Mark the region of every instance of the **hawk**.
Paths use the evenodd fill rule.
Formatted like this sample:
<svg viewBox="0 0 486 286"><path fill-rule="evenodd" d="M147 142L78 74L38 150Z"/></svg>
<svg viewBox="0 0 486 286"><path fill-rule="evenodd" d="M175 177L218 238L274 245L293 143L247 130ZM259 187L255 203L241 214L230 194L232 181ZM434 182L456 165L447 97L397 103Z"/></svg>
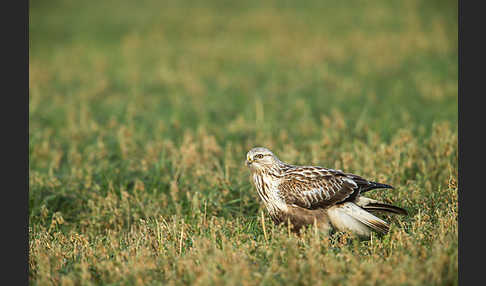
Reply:
<svg viewBox="0 0 486 286"><path fill-rule="evenodd" d="M360 176L342 171L315 166L300 166L292 165L282 162L269 150L263 147L252 148L247 154L246 163L250 170L253 183L270 216L275 224L286 223L290 222L293 230L297 232L305 225L314 224L327 231L332 227L340 231L349 231L360 236L369 237L372 230L381 233L387 233L389 229L389 224L371 213L379 212L406 215L407 211L399 207L391 205L363 196L365 192L375 189L392 189L392 186L367 180Z"/></svg>

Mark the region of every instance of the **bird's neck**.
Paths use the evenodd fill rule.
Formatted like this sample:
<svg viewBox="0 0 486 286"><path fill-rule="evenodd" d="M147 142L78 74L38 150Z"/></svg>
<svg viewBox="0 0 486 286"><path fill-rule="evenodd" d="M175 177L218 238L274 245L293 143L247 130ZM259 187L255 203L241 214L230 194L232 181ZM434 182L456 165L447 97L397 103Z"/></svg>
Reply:
<svg viewBox="0 0 486 286"><path fill-rule="evenodd" d="M271 166L266 167L258 171L262 176L272 176L275 178L280 178L284 175L286 171L293 167L292 166L292 165L287 164L280 161L277 162Z"/></svg>
<svg viewBox="0 0 486 286"><path fill-rule="evenodd" d="M288 207L284 201L280 196L278 190L278 185L280 182L280 177L275 174L270 170L266 172L253 172L253 182L259 196L263 202L269 213L272 217L277 216L283 211L287 211Z"/></svg>

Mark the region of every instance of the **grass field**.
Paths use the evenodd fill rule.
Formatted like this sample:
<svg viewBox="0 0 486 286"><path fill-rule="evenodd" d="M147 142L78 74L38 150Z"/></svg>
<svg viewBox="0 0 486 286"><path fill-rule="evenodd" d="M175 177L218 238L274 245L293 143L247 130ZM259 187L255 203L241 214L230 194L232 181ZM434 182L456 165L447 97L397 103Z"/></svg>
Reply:
<svg viewBox="0 0 486 286"><path fill-rule="evenodd" d="M222 1L30 1L29 192L29 277L31 285L450 285L458 285L457 177L458 173L457 115L458 61L457 1ZM300 236L288 233L286 228L273 226L249 180L249 173L244 164L246 151L255 146L266 146L288 163L318 165L351 172L395 186L395 190L376 190L369 195L408 209L409 217L386 217L392 224L390 233L365 241L337 232L327 235L307 228Z"/></svg>

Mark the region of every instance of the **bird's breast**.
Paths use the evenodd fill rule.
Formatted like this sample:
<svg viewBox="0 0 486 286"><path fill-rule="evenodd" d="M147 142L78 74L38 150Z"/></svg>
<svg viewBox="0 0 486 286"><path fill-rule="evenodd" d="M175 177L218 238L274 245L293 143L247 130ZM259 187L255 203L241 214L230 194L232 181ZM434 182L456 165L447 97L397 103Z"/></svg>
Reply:
<svg viewBox="0 0 486 286"><path fill-rule="evenodd" d="M288 206L279 194L278 184L280 183L279 179L267 174L259 174L257 173L253 175L253 182L257 191L259 196L265 205L270 214L288 210Z"/></svg>

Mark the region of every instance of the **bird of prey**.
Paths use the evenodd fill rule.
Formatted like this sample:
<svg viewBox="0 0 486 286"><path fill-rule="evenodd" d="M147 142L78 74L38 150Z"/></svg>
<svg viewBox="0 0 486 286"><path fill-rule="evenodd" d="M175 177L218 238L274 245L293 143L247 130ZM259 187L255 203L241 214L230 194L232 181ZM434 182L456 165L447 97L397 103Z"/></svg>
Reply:
<svg viewBox="0 0 486 286"><path fill-rule="evenodd" d="M367 237L371 235L372 230L381 233L387 233L389 229L389 224L371 213L379 212L406 215L407 211L399 207L391 205L363 196L362 194L373 189L392 189L392 186L367 180L360 176L342 171L315 166L300 166L292 165L282 162L269 150L263 147L257 147L252 149L247 153L246 164L250 169L252 181L272 220L277 224L290 222L293 230L297 232L305 225L314 224L321 229L329 231L332 227L340 231L352 232L360 236Z"/></svg>

